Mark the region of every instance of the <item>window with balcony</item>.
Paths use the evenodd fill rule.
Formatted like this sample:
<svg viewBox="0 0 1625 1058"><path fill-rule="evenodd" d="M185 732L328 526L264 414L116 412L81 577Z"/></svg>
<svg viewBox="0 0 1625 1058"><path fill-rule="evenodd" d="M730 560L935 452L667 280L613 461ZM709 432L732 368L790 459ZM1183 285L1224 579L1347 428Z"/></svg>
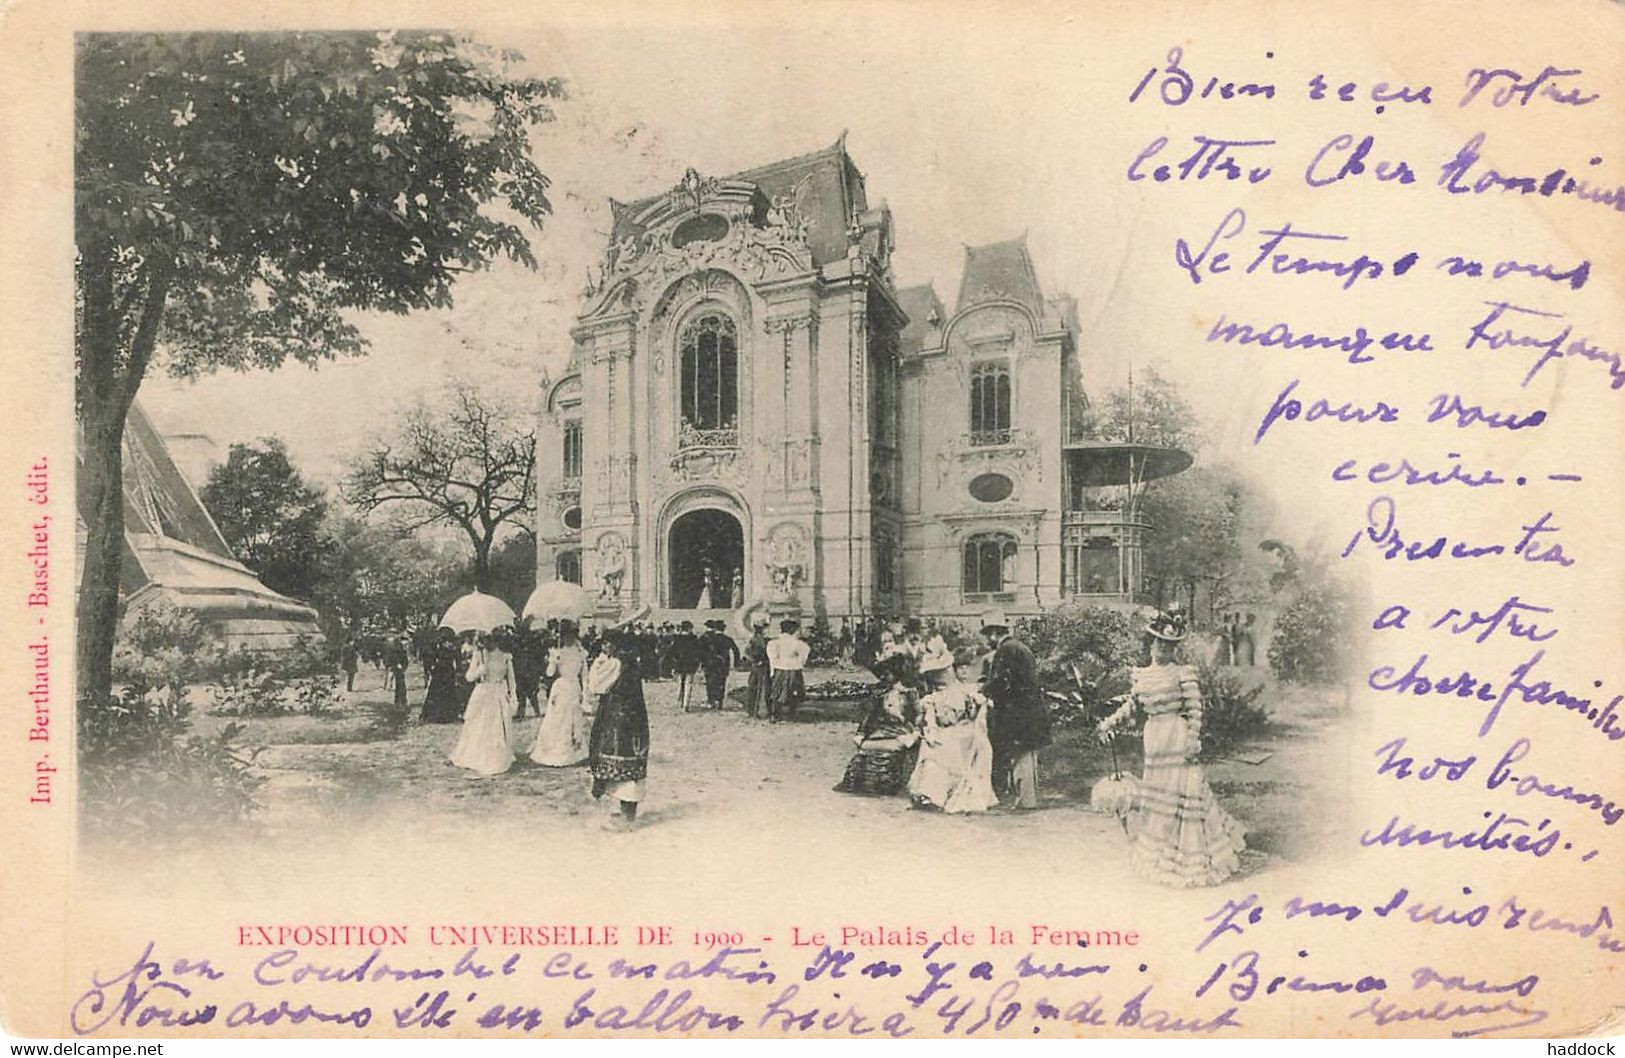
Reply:
<svg viewBox="0 0 1625 1058"><path fill-rule="evenodd" d="M684 326L679 338L681 387L681 443L683 447L707 445L737 446L738 385L738 339L735 321L720 313L705 313L695 317Z"/></svg>
<svg viewBox="0 0 1625 1058"><path fill-rule="evenodd" d="M1010 371L1004 362L986 362L976 365L971 374L971 419L970 432L971 442L976 445L998 445L1010 442L1012 425L1012 396Z"/></svg>
<svg viewBox="0 0 1625 1058"><path fill-rule="evenodd" d="M973 536L964 543L962 589L966 596L983 596L1007 593L1013 590L1015 583L1017 544L1013 536L1001 533L986 533Z"/></svg>

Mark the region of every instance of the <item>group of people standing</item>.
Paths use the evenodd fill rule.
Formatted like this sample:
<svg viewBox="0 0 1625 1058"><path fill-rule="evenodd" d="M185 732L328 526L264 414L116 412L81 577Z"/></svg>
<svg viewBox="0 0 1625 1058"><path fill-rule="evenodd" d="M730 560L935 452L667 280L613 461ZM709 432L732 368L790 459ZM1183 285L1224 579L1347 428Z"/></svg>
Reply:
<svg viewBox="0 0 1625 1058"><path fill-rule="evenodd" d="M546 708L533 743L523 756L545 767L573 767L587 762L595 800L608 796L619 803L618 824L630 826L644 797L649 747L649 724L635 642L618 629L594 636L591 656L573 621L562 620L549 625L551 644L545 652ZM452 764L486 777L506 774L518 758L513 727L515 704L521 701L514 663L514 635L508 628L476 634L471 644L466 677L472 689L463 713L461 733L449 756Z"/></svg>
<svg viewBox="0 0 1625 1058"><path fill-rule="evenodd" d="M890 795L908 791L917 807L954 812L982 812L1002 802L1019 811L1038 807L1037 752L1053 740L1050 715L1031 649L1011 635L1008 620L1001 611L989 611L982 619L983 650L968 646L952 652L942 633L912 618L885 631L871 668L883 686L858 727L856 752L836 789L841 792ZM966 680L980 668L979 687Z"/></svg>
<svg viewBox="0 0 1625 1058"><path fill-rule="evenodd" d="M855 739L858 748L835 790L849 793L909 796L914 807L953 813L979 813L1000 805L1022 812L1038 806L1037 752L1052 742L1051 718L1032 650L1012 633L1004 613L990 610L982 619L983 648L951 651L942 635L912 620L888 632L872 667L884 687L862 719ZM1098 736L1108 743L1136 721L1143 723L1144 766L1123 822L1132 843L1131 864L1137 872L1158 883L1179 887L1215 885L1239 869L1245 829L1219 804L1199 765L1203 700L1195 667L1179 662L1178 648L1186 633L1178 615L1158 614L1143 628L1149 644L1149 663L1131 671L1131 690L1112 702L1117 708L1097 726ZM978 665L982 669L978 687L967 679Z"/></svg>
<svg viewBox="0 0 1625 1058"><path fill-rule="evenodd" d="M699 676L704 675L707 707L721 709L732 669L748 668L745 713L770 722L792 719L805 696L804 671L810 652L796 619L784 619L771 637L766 617L758 616L743 654L720 620L708 620L703 634L684 621L667 635L637 624L582 635L567 619L459 635L443 628L418 649L429 680L422 713L426 723L463 722L449 761L484 777L505 774L521 756L544 768L588 765L592 796L617 802L611 826L632 826L645 795L650 739L643 680L676 677L680 707L689 712ZM879 683L854 737L857 747L836 790L848 793L908 796L913 807L950 813L981 813L1000 806L1020 812L1039 807L1038 752L1053 741L1050 711L1033 653L997 610L982 615L980 641L951 648L943 630L912 618L853 638ZM1145 764L1124 817L1135 870L1160 883L1177 886L1214 885L1238 869L1245 831L1218 803L1199 765L1203 706L1196 669L1178 659L1185 626L1178 614L1158 614L1145 627L1150 663L1132 670L1130 691L1111 702L1116 709L1097 725L1100 739L1110 741L1140 723ZM514 725L529 705L543 719L528 750L516 746Z"/></svg>

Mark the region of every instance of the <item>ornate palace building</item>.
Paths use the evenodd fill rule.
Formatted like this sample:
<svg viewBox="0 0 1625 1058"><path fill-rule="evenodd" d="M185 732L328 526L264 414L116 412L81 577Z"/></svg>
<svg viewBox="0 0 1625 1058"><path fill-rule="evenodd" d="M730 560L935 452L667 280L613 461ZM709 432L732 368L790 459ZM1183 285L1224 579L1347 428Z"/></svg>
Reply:
<svg viewBox="0 0 1625 1058"><path fill-rule="evenodd" d="M670 192L631 204L613 203L614 225L599 277L586 291L567 374L544 384L539 435L539 580L572 579L597 592L603 615L763 606L831 618L900 612L968 616L993 605L1028 614L1079 594L1127 604L1140 594L1139 525L1117 487L1181 468L1189 459L1149 463L1074 437L1084 409L1074 299L1043 294L1023 239L967 249L962 280L951 312L929 285L898 289L891 274L892 221L886 206L873 207L843 140L825 150L719 179L688 172Z"/></svg>

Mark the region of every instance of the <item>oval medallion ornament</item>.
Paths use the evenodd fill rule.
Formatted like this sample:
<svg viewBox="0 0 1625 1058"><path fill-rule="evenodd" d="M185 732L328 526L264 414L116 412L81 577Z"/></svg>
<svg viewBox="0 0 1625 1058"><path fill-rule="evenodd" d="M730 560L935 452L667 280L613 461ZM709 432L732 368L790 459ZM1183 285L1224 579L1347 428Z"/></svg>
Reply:
<svg viewBox="0 0 1625 1058"><path fill-rule="evenodd" d="M672 246L679 249L692 243L720 241L728 233L729 223L725 217L717 214L702 214L684 221L675 228L671 237Z"/></svg>
<svg viewBox="0 0 1625 1058"><path fill-rule="evenodd" d="M969 490L972 496L979 501L988 503L999 502L1007 499L1012 495L1014 487L1012 480L1003 474L995 473L986 473L978 476L969 483Z"/></svg>
<svg viewBox="0 0 1625 1058"><path fill-rule="evenodd" d="M582 512L580 506L572 506L563 513L562 521L566 528L571 531L577 531L581 528L582 522Z"/></svg>

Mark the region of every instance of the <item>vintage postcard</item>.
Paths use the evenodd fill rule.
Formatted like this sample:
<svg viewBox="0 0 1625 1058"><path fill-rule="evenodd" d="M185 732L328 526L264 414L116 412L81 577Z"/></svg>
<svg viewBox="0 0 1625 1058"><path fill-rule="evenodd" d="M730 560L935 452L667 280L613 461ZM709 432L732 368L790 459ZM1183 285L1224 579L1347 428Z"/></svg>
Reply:
<svg viewBox="0 0 1625 1058"><path fill-rule="evenodd" d="M78 4L21 0L0 12L3 424L0 1020L12 1035L82 1041L244 1037L1019 1039L1509 1037L1561 1042L1618 1034L1625 1001L1625 601L1625 431L1625 8L1619 4L874 2Z"/></svg>

